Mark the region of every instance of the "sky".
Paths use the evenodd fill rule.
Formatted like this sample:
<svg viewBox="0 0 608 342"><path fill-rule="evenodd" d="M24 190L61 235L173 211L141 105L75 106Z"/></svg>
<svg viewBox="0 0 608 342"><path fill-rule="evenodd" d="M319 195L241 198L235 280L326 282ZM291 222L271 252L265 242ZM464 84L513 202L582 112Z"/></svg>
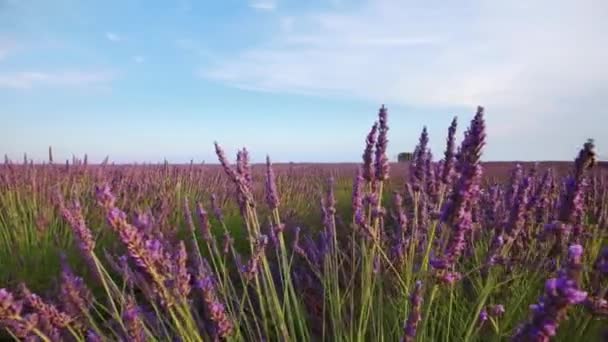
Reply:
<svg viewBox="0 0 608 342"><path fill-rule="evenodd" d="M240 146L249 148L254 161L262 161L268 153L277 162L350 162L360 160L366 134L383 103L389 109L389 155L394 160L399 152L413 150L423 126L428 126L434 156L441 157L449 124L455 115L460 119L459 137L479 104L486 108L488 136L484 160L572 160L587 138L595 138L600 157L608 154L608 102L608 5L605 0L498 1L490 0L436 1L382 0L175 0L127 0L87 1L65 0L0 0L0 152L18 161L25 153L36 161L46 160L48 147L52 145L56 161L86 154L92 162L99 162L107 155L115 162L215 162L213 142L217 141L232 155Z"/></svg>

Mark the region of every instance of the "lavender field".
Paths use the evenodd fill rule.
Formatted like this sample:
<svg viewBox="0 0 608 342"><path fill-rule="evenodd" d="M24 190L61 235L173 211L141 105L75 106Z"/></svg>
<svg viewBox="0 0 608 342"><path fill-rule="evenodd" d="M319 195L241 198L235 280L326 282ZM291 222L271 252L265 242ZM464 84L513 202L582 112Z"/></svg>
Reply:
<svg viewBox="0 0 608 342"><path fill-rule="evenodd" d="M597 161L593 141L581 141L579 154L569 163L483 163L483 154L487 139L483 108L479 108L471 122L447 122L445 143L445 151L431 153L426 128L422 132L410 163L390 163L386 153L391 133L388 112L383 106L368 135L361 137L361 164L280 164L250 165L248 149L240 150L235 159L225 154L219 143L215 147L219 164L115 165L108 161L96 166L78 158L66 163L54 161L51 149L45 165L6 160L0 168L0 325L3 339L35 341L547 341L598 341L608 339L608 168Z"/></svg>

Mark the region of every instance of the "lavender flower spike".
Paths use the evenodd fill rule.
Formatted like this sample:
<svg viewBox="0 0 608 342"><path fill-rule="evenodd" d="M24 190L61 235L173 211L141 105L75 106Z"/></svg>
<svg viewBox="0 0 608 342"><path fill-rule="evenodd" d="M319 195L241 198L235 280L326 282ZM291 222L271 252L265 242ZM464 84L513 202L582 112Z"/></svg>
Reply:
<svg viewBox="0 0 608 342"><path fill-rule="evenodd" d="M479 183L482 171L480 161L482 148L485 144L485 123L483 117L483 107L478 107L477 113L474 118L462 144L459 157L457 161L457 168L461 174L442 210L441 221L446 224L453 226L453 232L449 239L443 259L432 260L431 265L437 269L451 269L458 260L466 245L465 236L472 228L473 222L471 209L479 199ZM458 273L448 272L442 275L446 281L451 282L458 278Z"/></svg>
<svg viewBox="0 0 608 342"><path fill-rule="evenodd" d="M410 165L410 181L416 192L422 190L426 183L425 179L426 175L425 169L427 164L426 160L428 156L428 149L427 151L429 140L427 128L426 125L423 129L419 139L419 142L415 149L412 162Z"/></svg>
<svg viewBox="0 0 608 342"><path fill-rule="evenodd" d="M404 328L404 335L401 341L404 342L411 342L415 341L417 332L417 327L421 319L421 311L423 298L422 297L422 281L416 281L414 290L412 293L410 298L411 308L409 315Z"/></svg>
<svg viewBox="0 0 608 342"><path fill-rule="evenodd" d="M371 182L373 178L374 171L373 164L373 150L376 143L378 126L378 122L375 122L372 127L366 138L366 146L362 157L363 159L363 177L367 182Z"/></svg>
<svg viewBox="0 0 608 342"><path fill-rule="evenodd" d="M227 338L233 333L234 326L225 309L225 307L219 300L217 296L217 292L214 279L207 267L203 267L197 281L197 287L201 290L207 311L216 327L217 334L222 338Z"/></svg>
<svg viewBox="0 0 608 342"><path fill-rule="evenodd" d="M203 203L198 202L197 205L197 214L199 218L200 224L200 229L202 236L204 240L209 241L213 238L210 231L210 227L208 215L202 204Z"/></svg>
<svg viewBox="0 0 608 342"><path fill-rule="evenodd" d="M388 143L387 135L389 128L387 124L387 110L383 104L378 114L379 118L379 131L378 138L376 143L375 156L375 165L376 171L375 176L377 181L383 181L387 179L389 175L389 163L388 158L386 154Z"/></svg>
<svg viewBox="0 0 608 342"><path fill-rule="evenodd" d="M87 287L82 278L75 275L67 263L64 255L61 258L62 269L61 278L60 293L59 297L61 301L62 306L66 313L77 319L80 324L86 324L87 322L85 316L89 309L92 303L92 293Z"/></svg>
<svg viewBox="0 0 608 342"><path fill-rule="evenodd" d="M582 257L583 249L581 245L571 245L568 250L568 263L560 272L558 278L551 278L546 281L544 295L540 298L539 303L531 306L532 312L532 317L530 321L519 328L516 334L513 338L513 341L534 341L543 342L548 341L556 334L560 321L565 318L567 311L570 306L584 302L587 297L587 293L579 289L578 282L582 265Z"/></svg>
<svg viewBox="0 0 608 342"><path fill-rule="evenodd" d="M446 143L446 147L441 177L442 182L445 184L451 184L452 179L454 171L455 153L455 136L457 128L457 117L454 118L448 130L448 135Z"/></svg>
<svg viewBox="0 0 608 342"><path fill-rule="evenodd" d="M280 203L278 192L276 186L275 176L269 156L267 156L266 159L266 200L268 205L271 210L277 209Z"/></svg>
<svg viewBox="0 0 608 342"><path fill-rule="evenodd" d="M95 243L92 232L90 231L85 222L80 205L78 201L74 201L71 207L67 206L61 194L57 193L56 196L61 215L69 224L78 242L80 249L85 256L88 256L92 254L95 247Z"/></svg>
<svg viewBox="0 0 608 342"><path fill-rule="evenodd" d="M355 178L353 182L352 199L353 218L356 226L362 226L365 222L364 216L362 186L363 188L363 172L361 167L359 167L356 174Z"/></svg>
<svg viewBox="0 0 608 342"><path fill-rule="evenodd" d="M144 323L142 317L141 310L133 298L129 297L126 303L126 307L122 317L125 324L126 332L127 337L129 341L138 342L142 342L146 341L145 330Z"/></svg>

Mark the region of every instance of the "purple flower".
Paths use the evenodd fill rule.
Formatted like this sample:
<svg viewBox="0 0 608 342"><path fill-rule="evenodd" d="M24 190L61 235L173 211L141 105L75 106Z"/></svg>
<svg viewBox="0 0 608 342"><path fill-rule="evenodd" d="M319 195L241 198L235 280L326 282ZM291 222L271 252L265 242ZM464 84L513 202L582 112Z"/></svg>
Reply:
<svg viewBox="0 0 608 342"><path fill-rule="evenodd" d="M36 294L32 293L25 284L20 284L20 290L24 302L27 306L36 316L35 320L38 322L38 327L42 332L53 340L61 340L61 332L70 327L74 328L74 318L60 310L54 305L46 302ZM22 319L18 319L17 322L23 324Z"/></svg>
<svg viewBox="0 0 608 342"><path fill-rule="evenodd" d="M560 272L558 278L551 278L546 281L544 294L540 299L538 303L531 306L532 312L532 317L530 321L519 328L513 338L516 341L547 341L555 335L560 321L565 317L568 307L572 305L579 304L585 301L587 297L587 293L580 290L577 283L577 279L580 274L583 249L581 245L572 245L569 249L567 265Z"/></svg>
<svg viewBox="0 0 608 342"><path fill-rule="evenodd" d="M2 288L0 291L0 321L18 319L21 315L21 311L23 307L23 302L15 300L13 294L6 289Z"/></svg>
<svg viewBox="0 0 608 342"><path fill-rule="evenodd" d="M266 201L270 209L274 210L278 208L280 202L278 192L276 186L275 176L269 156L267 156L266 159Z"/></svg>
<svg viewBox="0 0 608 342"><path fill-rule="evenodd" d="M146 340L145 328L142 316L142 313L140 308L135 301L135 299L129 296L126 302L126 306L122 316L124 324L126 331L126 336L129 341L140 342L145 342Z"/></svg>
<svg viewBox="0 0 608 342"><path fill-rule="evenodd" d="M421 320L421 311L423 299L422 294L422 281L416 281L414 289L410 297L410 312L404 328L404 335L401 341L404 342L410 342L415 341L416 337L418 324Z"/></svg>
<svg viewBox="0 0 608 342"><path fill-rule="evenodd" d="M226 311L225 307L219 300L217 296L217 291L214 279L211 273L207 267L203 267L197 281L197 287L201 290L206 310L211 320L215 324L215 328L219 336L224 339L228 337L232 334L234 326Z"/></svg>
<svg viewBox="0 0 608 342"><path fill-rule="evenodd" d="M187 262L187 254L186 247L183 241L180 241L177 249L174 254L175 268L174 273L177 293L181 296L182 300L186 300L191 290L190 282L191 276L188 271Z"/></svg>
<svg viewBox="0 0 608 342"><path fill-rule="evenodd" d="M511 175L509 186L505 194L505 199L507 206L512 207L516 199L518 192L519 187L522 181L523 175L523 169L521 164L516 164L515 168L512 170Z"/></svg>
<svg viewBox="0 0 608 342"><path fill-rule="evenodd" d="M109 208L114 207L116 202L116 198L112 193L110 189L110 186L106 183L100 186L96 186L96 190L95 190L97 201L99 205L105 208Z"/></svg>
<svg viewBox="0 0 608 342"><path fill-rule="evenodd" d="M419 142L415 149L412 161L410 165L410 182L415 192L416 191L421 191L426 183L426 174L425 170L427 165L428 151L427 147L429 141L428 132L426 126L423 129L419 139Z"/></svg>
<svg viewBox="0 0 608 342"><path fill-rule="evenodd" d="M373 164L373 150L376 143L378 127L378 123L376 121L373 125L370 131L367 136L366 141L366 146L362 157L363 159L363 178L368 182L372 182L374 173Z"/></svg>
<svg viewBox="0 0 608 342"><path fill-rule="evenodd" d="M216 154L225 172L229 177L237 188L237 199L242 216L247 216L247 208L255 206L251 193L250 172L245 164L244 159L243 152L239 151L239 154L237 155L240 159L237 165L237 171L231 168L229 163L223 151L217 142L215 144Z"/></svg>
<svg viewBox="0 0 608 342"><path fill-rule="evenodd" d="M528 210L534 210L535 220L537 224L547 221L548 217L549 205L550 199L549 197L551 184L553 180L553 174L552 169L547 169L540 183L537 187L535 192L532 197L528 203Z"/></svg>
<svg viewBox="0 0 608 342"><path fill-rule="evenodd" d="M486 309L484 309L480 312L478 320L480 324L482 324L486 322L489 318L489 315Z"/></svg>
<svg viewBox="0 0 608 342"><path fill-rule="evenodd" d="M334 186L335 182L333 177L330 177L328 180L327 190L325 198L321 200L322 207L324 228L329 235L327 236L335 236L335 225L336 203L334 191Z"/></svg>
<svg viewBox="0 0 608 342"><path fill-rule="evenodd" d="M215 194L211 194L210 199L211 197L211 203L213 211L215 218L219 221L223 221L223 216L221 208L216 195Z"/></svg>
<svg viewBox="0 0 608 342"><path fill-rule="evenodd" d="M255 242L254 250L247 264L243 270L246 279L251 280L257 276L259 270L260 258L264 257L265 249L268 243L268 237L265 235L261 235Z"/></svg>
<svg viewBox="0 0 608 342"><path fill-rule="evenodd" d="M510 241L515 241L525 225L526 216L525 215L528 202L528 196L530 188L530 178L526 177L517 188L517 192L511 203L511 208L505 231Z"/></svg>
<svg viewBox="0 0 608 342"><path fill-rule="evenodd" d="M457 183L454 184L452 191L443 209L440 220L444 223L452 226L452 233L448 241L444 256L443 257L446 268L453 268L466 246L465 237L472 229L472 209L476 204L479 199L479 181L482 173L480 162L481 153L482 149L485 144L485 125L483 117L483 108L479 106L477 112L471 123L470 129L466 132L464 142L463 140L457 162L457 168L460 173L460 177ZM456 277L448 277L445 281L451 281Z"/></svg>
<svg viewBox="0 0 608 342"><path fill-rule="evenodd" d="M566 190L562 196L560 202L560 206L558 220L573 227L573 238L575 242L580 238L582 227L582 222L584 214L584 191L586 187L585 171L594 165L596 156L595 151L595 147L592 140L584 143L584 145L575 161L575 165L573 175L569 176L566 181ZM556 243L561 243L559 239Z"/></svg>
<svg viewBox="0 0 608 342"><path fill-rule="evenodd" d="M375 171L376 180L383 181L387 179L389 175L389 162L386 153L388 142L387 135L389 128L387 124L387 111L383 104L378 115L379 119L378 138L376 143L375 156L375 161L376 173Z"/></svg>
<svg viewBox="0 0 608 342"><path fill-rule="evenodd" d="M82 324L86 324L87 321L85 317L92 303L92 294L81 277L76 276L72 271L64 257L61 257L62 267L60 291L59 298L61 302L62 306L66 313L78 320Z"/></svg>
<svg viewBox="0 0 608 342"><path fill-rule="evenodd" d="M103 341L101 337L98 334L91 330L88 330L86 334L86 342L101 342Z"/></svg>
<svg viewBox="0 0 608 342"><path fill-rule="evenodd" d="M63 218L68 222L77 241L80 249L85 256L88 256L92 254L95 247L95 243L92 232L90 230L87 226L83 216L81 207L78 201L73 201L72 207L68 207L65 203L61 194L57 193L56 196L60 212Z"/></svg>
<svg viewBox="0 0 608 342"><path fill-rule="evenodd" d="M203 239L209 242L212 238L210 230L209 221L208 215L203 206L202 203L198 202L197 205L197 213L199 218L200 224L200 229Z"/></svg>
<svg viewBox="0 0 608 342"><path fill-rule="evenodd" d="M352 205L354 220L355 224L360 226L364 223L364 219L363 196L363 178L362 174L363 172L361 167L357 167L357 172L355 178L353 182L352 197Z"/></svg>
<svg viewBox="0 0 608 342"><path fill-rule="evenodd" d="M452 179L454 171L455 153L455 136L457 128L457 117L454 117L450 126L448 130L448 135L446 143L446 148L445 152L441 177L442 182L447 185L451 184Z"/></svg>
<svg viewBox="0 0 608 342"><path fill-rule="evenodd" d="M237 156L237 173L242 176L246 183L250 189L253 183L253 182L250 164L249 163L249 154L246 148L241 149L243 150L238 151Z"/></svg>

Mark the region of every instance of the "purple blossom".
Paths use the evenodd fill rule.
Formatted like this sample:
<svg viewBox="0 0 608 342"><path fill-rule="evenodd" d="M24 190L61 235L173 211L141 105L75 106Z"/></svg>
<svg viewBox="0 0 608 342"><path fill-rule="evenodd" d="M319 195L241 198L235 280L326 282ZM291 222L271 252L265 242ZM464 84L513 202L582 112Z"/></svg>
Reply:
<svg viewBox="0 0 608 342"><path fill-rule="evenodd" d="M538 303L531 306L532 313L532 317L530 321L519 328L513 339L515 341L548 341L556 334L560 321L564 319L569 306L579 304L585 301L587 297L587 293L579 289L577 282L580 273L583 249L581 245L573 245L569 247L568 256L568 262L557 278L551 278L546 281L544 294L540 299Z"/></svg>
<svg viewBox="0 0 608 342"><path fill-rule="evenodd" d="M92 254L95 247L95 241L92 232L87 226L83 216L81 207L79 202L75 200L70 208L68 207L59 193L56 196L61 215L69 224L78 242L78 246L84 255L88 256Z"/></svg>
<svg viewBox="0 0 608 342"><path fill-rule="evenodd" d="M197 214L199 218L200 225L200 229L202 236L204 240L209 241L213 238L210 231L210 227L208 215L202 204L203 203L198 202L197 205Z"/></svg>
<svg viewBox="0 0 608 342"><path fill-rule="evenodd" d="M246 148L244 148L237 153L237 173L242 176L246 183L249 188L252 188L253 180L251 171L251 167L249 163L249 154Z"/></svg>
<svg viewBox="0 0 608 342"><path fill-rule="evenodd" d="M426 184L426 172L428 153L428 146L429 141L428 132L426 126L423 129L419 139L419 142L415 149L412 161L410 165L410 182L412 186L414 191L421 191Z"/></svg>
<svg viewBox="0 0 608 342"><path fill-rule="evenodd" d="M20 290L24 302L27 306L37 317L38 325L43 332L54 340L61 340L61 332L66 328L74 326L74 318L59 309L54 305L45 301L36 294L30 291L25 284L20 284Z"/></svg>
<svg viewBox="0 0 608 342"><path fill-rule="evenodd" d="M517 196L519 187L522 181L523 175L523 169L521 164L516 164L515 168L512 171L509 186L505 194L505 202L508 207L512 207L513 206Z"/></svg>
<svg viewBox="0 0 608 342"><path fill-rule="evenodd" d="M483 309L480 313L478 318L478 322L481 324L485 323L489 318L489 315L486 309Z"/></svg>
<svg viewBox="0 0 608 342"><path fill-rule="evenodd" d="M455 136L457 128L457 117L454 117L450 126L448 130L448 136L446 142L446 148L444 156L443 165L441 176L442 182L447 185L451 184L452 178L454 173L455 151Z"/></svg>
<svg viewBox="0 0 608 342"><path fill-rule="evenodd" d="M23 305L22 301L15 300L13 294L4 288L0 288L0 323L4 323L21 319Z"/></svg>
<svg viewBox="0 0 608 342"><path fill-rule="evenodd" d="M61 281L59 299L65 312L76 319L82 324L86 324L86 320L85 317L92 303L92 294L81 277L76 276L72 271L64 257L62 257L62 266Z"/></svg>
<svg viewBox="0 0 608 342"><path fill-rule="evenodd" d="M266 201L270 209L273 210L277 209L280 203L278 192L276 186L275 176L269 156L267 156L266 159Z"/></svg>
<svg viewBox="0 0 608 342"><path fill-rule="evenodd" d="M222 210L217 198L216 194L211 194L210 199L211 197L211 203L213 212L215 217L218 221L222 221L224 220Z"/></svg>
<svg viewBox="0 0 608 342"><path fill-rule="evenodd" d="M520 232L524 229L526 217L526 210L528 203L528 198L530 187L530 178L526 177L517 188L517 192L511 203L511 208L505 231L510 241L516 240Z"/></svg>
<svg viewBox="0 0 608 342"><path fill-rule="evenodd" d="M374 146L376 143L378 127L378 123L376 121L372 127L366 138L366 146L362 157L363 159L363 178L368 182L372 182L374 174L373 162Z"/></svg>
<svg viewBox="0 0 608 342"><path fill-rule="evenodd" d="M485 143L485 125L483 117L483 107L478 107L477 113L472 121L469 130L465 133L465 138L462 144L457 164L457 168L460 172L460 177L457 183L455 183L451 193L445 205L440 219L444 223L453 226L452 233L449 238L442 263L446 268L453 268L466 246L465 237L472 229L473 222L471 209L477 202L480 196L479 189L479 180L481 176L481 167L480 163L481 151ZM447 275L440 275L440 277L444 277L447 282L457 279L456 273L447 273ZM435 261L432 265L436 267L439 262Z"/></svg>
<svg viewBox="0 0 608 342"><path fill-rule="evenodd" d="M246 279L251 280L255 278L259 272L259 268L260 260L264 257L265 249L268 243L268 237L265 235L261 235L255 242L254 250L247 264L243 270Z"/></svg>
<svg viewBox="0 0 608 342"><path fill-rule="evenodd" d="M401 341L404 342L410 342L415 341L417 333L417 329L418 325L421 320L421 312L423 299L422 294L422 281L416 281L414 289L410 297L410 312L404 328L404 335Z"/></svg>
<svg viewBox="0 0 608 342"><path fill-rule="evenodd" d="M354 221L357 226L362 226L365 222L364 214L363 197L363 178L362 174L363 172L361 167L357 167L357 172L355 178L353 182L352 199L352 205Z"/></svg>
<svg viewBox="0 0 608 342"><path fill-rule="evenodd" d="M177 249L174 254L175 268L174 273L177 293L181 296L182 300L186 300L191 290L190 282L191 276L188 271L187 262L187 252L186 247L183 241L180 241L178 245Z"/></svg>
<svg viewBox="0 0 608 342"><path fill-rule="evenodd" d="M596 156L593 141L589 140L584 145L575 161L575 165L573 175L569 176L566 181L566 189L560 201L560 206L558 220L572 227L573 229L573 238L575 242L580 238L582 227L582 223L584 212L584 202L583 197L586 186L585 171L594 165Z"/></svg>
<svg viewBox="0 0 608 342"><path fill-rule="evenodd" d="M376 180L383 181L387 179L389 175L389 162L386 153L387 148L388 144L388 140L387 135L389 128L387 124L387 110L383 104L379 111L378 118L379 125L378 132L378 138L376 143L375 154L375 161L376 173L375 171Z"/></svg>
<svg viewBox="0 0 608 342"><path fill-rule="evenodd" d="M335 225L336 203L334 191L334 186L335 182L333 177L329 177L328 182L327 189L325 198L321 202L322 206L323 218L324 227L326 231L331 237L335 236Z"/></svg>
<svg viewBox="0 0 608 342"><path fill-rule="evenodd" d="M207 267L203 267L197 281L197 288L201 290L206 310L211 320L215 325L215 330L220 337L225 339L233 333L234 326L226 311L225 307L218 299L215 281L211 273Z"/></svg>
<svg viewBox="0 0 608 342"><path fill-rule="evenodd" d="M99 205L105 208L110 208L115 206L116 202L116 198L112 193L109 184L105 183L100 186L96 186L96 191L95 189L96 197L97 201Z"/></svg>
<svg viewBox="0 0 608 342"><path fill-rule="evenodd" d="M249 170L244 163L243 158L243 152L239 152L240 160L237 166L238 170L236 171L230 167L230 165L223 151L217 142L215 144L216 154L225 172L233 182L237 189L237 199L242 216L247 216L247 208L255 206L253 200L251 192Z"/></svg>
<svg viewBox="0 0 608 342"><path fill-rule="evenodd" d="M141 308L136 304L135 299L129 296L127 299L125 309L122 316L126 331L125 331L127 339L134 342L145 342L146 338L144 322L142 316Z"/></svg>

